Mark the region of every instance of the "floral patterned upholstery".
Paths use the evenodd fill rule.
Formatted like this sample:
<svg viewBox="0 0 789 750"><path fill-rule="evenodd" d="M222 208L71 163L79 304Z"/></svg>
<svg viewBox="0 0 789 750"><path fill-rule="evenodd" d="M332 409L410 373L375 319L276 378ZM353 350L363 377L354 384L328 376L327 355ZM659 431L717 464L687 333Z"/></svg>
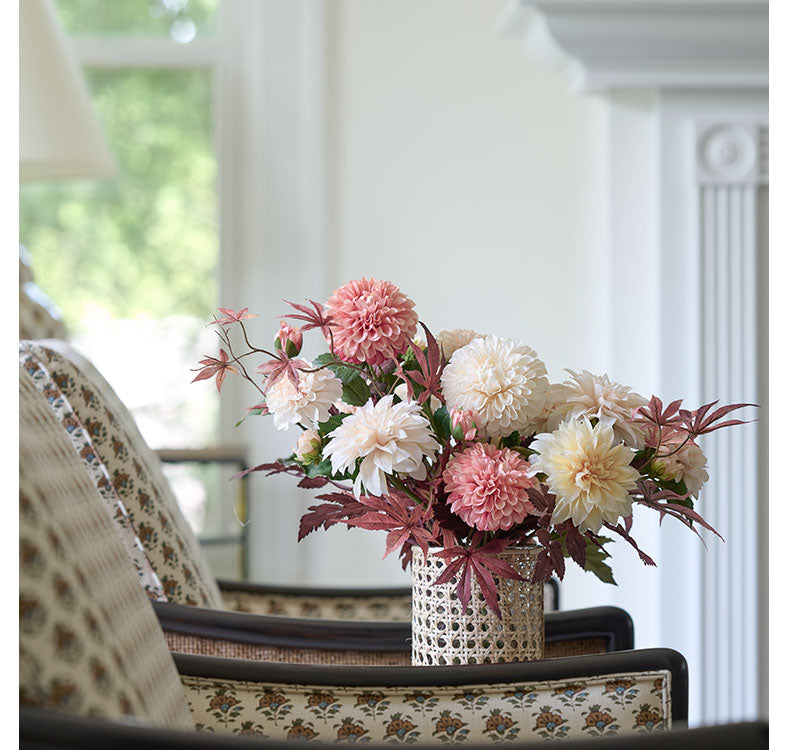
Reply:
<svg viewBox="0 0 789 750"><path fill-rule="evenodd" d="M87 431L76 415L71 405L49 373L34 356L23 350L20 353L20 365L31 378L37 390L45 397L87 470L93 483L107 506L116 526L117 530L146 593L150 598L162 601L166 600L161 582L148 561L141 543L135 532L127 511L113 483L105 465L98 458L97 452Z"/></svg>
<svg viewBox="0 0 789 750"><path fill-rule="evenodd" d="M28 376L20 372L19 579L19 633L20 703L60 712L127 720L131 717L152 725L193 729L180 681L157 620L138 583L108 511L100 501L64 431Z"/></svg>
<svg viewBox="0 0 789 750"><path fill-rule="evenodd" d="M401 744L484 744L508 741L546 740L657 732L671 727L670 672L654 671L522 684L477 685L441 687L350 687L307 685L266 684L181 676L198 730L209 732L229 732L279 740L300 739L321 742L361 742Z"/></svg>
<svg viewBox="0 0 789 750"><path fill-rule="evenodd" d="M94 474L98 463L102 464L114 492L125 509L133 531L141 544L150 567L157 574L165 600L170 602L219 609L223 608L222 597L197 540L180 511L175 497L162 472L158 457L147 445L129 412L95 368L64 342L51 340L46 342L20 341L20 365L32 378L39 377L56 387L57 395L48 401L56 413L59 399L67 401L71 420L77 419L90 439L95 456L83 457L87 471ZM70 429L62 409L65 429Z"/></svg>
<svg viewBox="0 0 789 750"><path fill-rule="evenodd" d="M337 620L382 621L411 621L411 591L398 596L351 595L341 596L312 595L293 592L253 591L234 590L219 583L225 608L234 611L265 615L277 615L295 618L307 618ZM556 611L555 588L547 581L544 587L544 611Z"/></svg>

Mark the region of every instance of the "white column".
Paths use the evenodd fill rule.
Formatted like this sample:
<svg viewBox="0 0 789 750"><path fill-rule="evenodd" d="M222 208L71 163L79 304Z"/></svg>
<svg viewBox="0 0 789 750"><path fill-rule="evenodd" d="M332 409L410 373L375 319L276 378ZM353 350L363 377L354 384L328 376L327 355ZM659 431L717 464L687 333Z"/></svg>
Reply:
<svg viewBox="0 0 789 750"><path fill-rule="evenodd" d="M520 35L528 55L564 76L573 92L604 96L609 108L608 154L610 287L612 336L611 371L623 382L671 400L682 397L690 408L714 400L767 404L766 299L767 239L767 2L761 0L524 0L512 3L504 18L503 30ZM720 723L767 716L767 557L766 410L760 410L759 423L727 429L703 440L712 469L698 509L725 537L726 543L706 535L707 551L690 531L668 520L660 530L640 513L633 530L659 565L657 572L638 569L634 558L610 601L629 610L635 621L636 647L672 647L687 657L690 680L690 725Z"/></svg>
<svg viewBox="0 0 789 750"><path fill-rule="evenodd" d="M767 129L760 122L696 122L694 135L696 159L696 219L700 277L702 359L701 364L701 400L764 402L759 386L760 367L766 359L759 356L760 302L764 295L759 283L759 269L766 261L766 241L760 221L760 202L766 201ZM757 423L720 432L704 441L710 464L710 481L699 507L709 522L725 532L725 546L708 537L709 552L701 555L702 603L702 630L706 635L702 653L704 715L741 719L757 715L759 650L758 615L760 516L767 500L758 463L759 453L766 451Z"/></svg>

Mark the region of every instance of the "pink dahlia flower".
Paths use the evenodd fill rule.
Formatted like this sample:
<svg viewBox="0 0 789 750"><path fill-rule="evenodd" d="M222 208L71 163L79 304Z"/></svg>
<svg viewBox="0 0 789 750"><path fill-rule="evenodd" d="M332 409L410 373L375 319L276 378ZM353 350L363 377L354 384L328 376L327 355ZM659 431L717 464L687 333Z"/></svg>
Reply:
<svg viewBox="0 0 789 750"><path fill-rule="evenodd" d="M327 303L327 311L332 320L331 325L335 350L342 360L355 363L367 363L377 365L394 358L407 350L416 332L418 317L413 309L414 303L391 282L364 278L347 283L336 290Z"/></svg>
<svg viewBox="0 0 789 750"><path fill-rule="evenodd" d="M518 453L509 449L497 449L489 443L476 443L450 460L443 474L451 510L462 518L469 526L485 531L505 530L521 522L535 509L528 497L527 488L535 486L537 481L528 477L529 465Z"/></svg>

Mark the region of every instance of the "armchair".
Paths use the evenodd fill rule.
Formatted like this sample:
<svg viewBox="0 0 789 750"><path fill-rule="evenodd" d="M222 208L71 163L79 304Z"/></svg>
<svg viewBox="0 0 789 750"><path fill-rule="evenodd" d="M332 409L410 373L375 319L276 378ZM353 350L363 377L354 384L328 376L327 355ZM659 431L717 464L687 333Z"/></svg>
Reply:
<svg viewBox="0 0 789 750"><path fill-rule="evenodd" d="M184 747L191 737L192 746L233 747L223 738L211 746L193 730L223 734L256 735L274 742L297 737L333 742L369 737L372 744L412 737L428 744L465 737L469 745L490 745L504 738L521 745L547 736L584 737L589 734L638 733L670 728L684 721L687 714L687 672L683 656L668 649L627 651L518 664L477 665L468 667L368 667L270 663L170 653L156 618L142 590L112 520L54 414L26 374L20 372L20 694L23 747L67 747L74 737L87 738L83 747L110 737L149 747ZM60 727L60 733L46 735L46 727Z"/></svg>

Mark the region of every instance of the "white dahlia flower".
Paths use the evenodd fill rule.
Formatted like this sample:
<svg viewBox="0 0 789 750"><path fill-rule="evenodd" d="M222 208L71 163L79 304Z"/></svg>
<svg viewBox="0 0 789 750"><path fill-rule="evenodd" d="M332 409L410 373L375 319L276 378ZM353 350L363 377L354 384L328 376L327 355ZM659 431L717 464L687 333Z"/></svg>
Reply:
<svg viewBox="0 0 789 750"><path fill-rule="evenodd" d="M620 516L628 517L631 513L632 501L629 491L636 488L639 472L630 465L635 453L616 438L613 428L600 422L594 426L586 417L566 421L555 432L538 434L530 447L538 453L531 457L530 477L540 473L546 475L545 483L558 500L551 521L557 525L570 518L582 533L588 529L598 534L604 521L615 524Z"/></svg>
<svg viewBox="0 0 789 750"><path fill-rule="evenodd" d="M655 461L659 468L661 475L669 479L684 482L689 493L696 497L704 484L710 479L706 470L707 459L701 448L694 442L689 440L677 452L665 457L659 457ZM681 440L661 446L661 451L673 451L681 444Z"/></svg>
<svg viewBox="0 0 789 750"><path fill-rule="evenodd" d="M266 397L266 404L273 417L275 427L279 430L284 430L296 423L310 421L315 423L327 420L330 416L329 409L342 395L342 383L327 367L316 372L299 371L299 387L298 391L286 376L279 379L269 390ZM306 367L313 367L307 363Z"/></svg>
<svg viewBox="0 0 789 750"><path fill-rule="evenodd" d="M454 408L474 410L478 416L483 434L489 437L500 437L525 428L542 411L548 387L545 365L531 348L517 341L489 336L474 339L470 343L454 352L442 375L442 387L448 411Z"/></svg>
<svg viewBox="0 0 789 750"><path fill-rule="evenodd" d="M440 446L431 433L429 422L422 414L420 405L413 401L405 401L395 404L393 396L389 395L382 398L375 404L370 400L353 414L343 420L342 424L330 434L328 444L324 450L324 456L331 459L333 472L341 472L353 468L358 458L362 458L358 475L354 483L354 493L357 498L362 494L362 484L366 493L383 496L388 490L386 475L397 472L421 479L426 478L426 468L423 462L424 457L432 460Z"/></svg>
<svg viewBox="0 0 789 750"><path fill-rule="evenodd" d="M546 431L553 431L563 422L569 418L585 417L598 419L600 423L612 427L617 438L633 448L641 448L644 444L644 435L641 429L627 421L634 409L647 404L647 399L634 392L630 388L611 381L607 375L598 376L584 370L580 374L567 369L573 379L555 387L551 394L551 411L546 421Z"/></svg>
<svg viewBox="0 0 789 750"><path fill-rule="evenodd" d="M469 329L451 329L449 330L442 330L436 337L437 342L442 350L447 361L450 360L455 351L465 346L473 340L481 336L476 331Z"/></svg>

